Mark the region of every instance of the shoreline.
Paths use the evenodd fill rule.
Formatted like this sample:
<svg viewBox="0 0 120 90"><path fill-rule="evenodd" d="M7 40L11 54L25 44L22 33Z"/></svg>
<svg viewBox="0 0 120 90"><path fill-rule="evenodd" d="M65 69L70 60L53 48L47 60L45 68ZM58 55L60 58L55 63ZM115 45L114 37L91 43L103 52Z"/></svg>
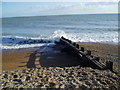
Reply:
<svg viewBox="0 0 120 90"><path fill-rule="evenodd" d="M103 44L109 45L118 46L118 43L112 43L108 42L110 43L104 42L75 42L78 43L87 43L96 44L94 43ZM4 49L6 48L3 49L1 48L2 51L13 50L26 49L39 48L39 47L40 46L36 46L34 47L30 47L18 48L12 48ZM43 45L41 46L40 47L41 47L45 46ZM51 44L50 42L49 44ZM42 43L41 42L41 44L42 44ZM53 44L53 43L52 42L52 44Z"/></svg>
<svg viewBox="0 0 120 90"><path fill-rule="evenodd" d="M73 56L66 53L61 53L59 45L56 45L54 46L40 47L30 51L25 51L23 49L18 52L16 54L16 51L11 53L11 52L4 53L3 56L3 71L0 75L2 77L1 80L2 81L1 88L69 88L67 89L71 88L90 89L98 88L105 89L105 88L110 89L118 89L120 86L120 82L118 81L119 77L119 74L116 74L112 72L109 70L104 70L94 69L90 67L83 67L79 62L78 58L74 57ZM105 56L108 55L113 56L113 58L115 58L117 54L115 47L117 50L117 46L104 44L94 43L77 43L79 44L86 49L92 51L92 54L101 56L106 55L102 58L107 59ZM111 49L110 50L106 52L106 50L110 48L111 46ZM112 49L113 53L111 55L111 51ZM22 50L24 51L22 52L21 52Z"/></svg>
<svg viewBox="0 0 120 90"><path fill-rule="evenodd" d="M2 53L6 53L10 51L15 52L13 51L17 52L16 50L20 50L18 52L21 51L21 52L24 51L29 51L34 50L39 48L39 47L39 46L35 46L36 47L32 47L20 48L16 48L12 49L14 48L10 49L1 49ZM120 45L112 43L96 42L77 42L75 43L82 44L87 44L85 43L91 44L95 44L108 45L114 46L118 47ZM43 47L45 46L40 46L40 47Z"/></svg>
<svg viewBox="0 0 120 90"><path fill-rule="evenodd" d="M33 47L33 48L13 49L13 50L3 50L2 59L4 59L2 60L3 61L3 72L4 70L8 70L9 71L9 70L17 70L18 69L19 70L19 69L26 69L28 67L24 65L27 65L27 63L29 61L29 59L33 60L34 58L36 58L36 56L39 56L37 57L39 59L37 60L38 61L37 64L39 64L41 66L40 64L42 64L40 63L41 55L43 59L45 59L45 61L43 60L42 61L44 65L43 66L47 66L48 63L48 66L49 66L49 63L52 63L50 61L47 61L47 57L48 59L51 59L51 60L54 59L52 62L56 63L56 64L62 64L63 62L60 63L60 60L57 61L57 60L60 57L61 58L62 57L63 60L67 59L67 58L72 58L72 60L71 61L73 61L74 59L77 59L73 57L69 57L69 55L66 54L62 55L62 53L60 52L60 49L55 46L48 46L48 48L46 50L42 50L42 49L44 49L44 47ZM102 44L102 43L86 43L84 42L84 43L80 43L79 41L78 44L80 44L81 47L84 47L86 50L91 50L93 56L97 56L100 57L102 59L101 62L105 62L105 60L111 60L114 61L117 60L117 57L118 57L118 50L117 49L118 49L118 46L117 45L111 45L111 44ZM36 56L31 54L34 53L36 51L40 52L40 53L36 54ZM19 62L26 62L24 64ZM47 53L46 55L42 55L42 54ZM19 66L25 66L24 68L23 67L19 67ZM55 54L54 52L59 52ZM32 57L30 58L30 55L32 55ZM40 50L42 50L42 53L41 52ZM49 49L51 49L50 51ZM26 56L28 56L27 58ZM33 58L33 59L31 59L31 58ZM46 62L49 62L49 63ZM50 64L53 65L53 64ZM68 61L68 62L70 62ZM19 65L17 66L17 65ZM50 47L50 48L49 48ZM56 60L56 61L55 60ZM59 62L59 63L58 63ZM69 63L70 64L70 63ZM16 65L17 64L17 65ZM32 64L31 64L32 65ZM12 67L12 68L11 68ZM15 68L15 69L14 69Z"/></svg>

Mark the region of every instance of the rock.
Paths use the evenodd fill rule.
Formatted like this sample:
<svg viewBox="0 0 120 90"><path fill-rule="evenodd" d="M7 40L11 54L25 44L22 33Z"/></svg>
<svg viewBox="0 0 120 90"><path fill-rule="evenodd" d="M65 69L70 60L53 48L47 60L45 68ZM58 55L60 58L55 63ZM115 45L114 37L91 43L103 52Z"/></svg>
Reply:
<svg viewBox="0 0 120 90"><path fill-rule="evenodd" d="M4 81L0 81L0 85L4 83Z"/></svg>
<svg viewBox="0 0 120 90"><path fill-rule="evenodd" d="M64 84L59 87L61 88L65 88L65 85Z"/></svg>
<svg viewBox="0 0 120 90"><path fill-rule="evenodd" d="M82 73L80 72L77 73L78 75Z"/></svg>
<svg viewBox="0 0 120 90"><path fill-rule="evenodd" d="M57 79L58 82L62 81L64 81L60 78Z"/></svg>
<svg viewBox="0 0 120 90"><path fill-rule="evenodd" d="M44 85L41 83L35 87L40 88Z"/></svg>
<svg viewBox="0 0 120 90"><path fill-rule="evenodd" d="M22 76L24 77L21 77L22 82L26 81L26 76Z"/></svg>
<svg viewBox="0 0 120 90"><path fill-rule="evenodd" d="M62 77L66 77L66 75L61 75L63 74L59 75Z"/></svg>
<svg viewBox="0 0 120 90"><path fill-rule="evenodd" d="M31 78L32 77L28 76L26 77L26 81L30 80Z"/></svg>
<svg viewBox="0 0 120 90"><path fill-rule="evenodd" d="M72 85L70 84L65 87L67 88L75 88L75 85Z"/></svg>
<svg viewBox="0 0 120 90"><path fill-rule="evenodd" d="M14 75L13 78L18 78L18 75Z"/></svg>
<svg viewBox="0 0 120 90"><path fill-rule="evenodd" d="M107 85L107 83L103 81L100 81L101 84L106 85Z"/></svg>
<svg viewBox="0 0 120 90"><path fill-rule="evenodd" d="M86 86L82 85L81 84L80 89L88 89Z"/></svg>
<svg viewBox="0 0 120 90"><path fill-rule="evenodd" d="M83 72L82 75L87 75L87 73Z"/></svg>
<svg viewBox="0 0 120 90"><path fill-rule="evenodd" d="M85 84L90 86L92 84L88 81L85 81Z"/></svg>
<svg viewBox="0 0 120 90"><path fill-rule="evenodd" d="M60 85L55 85L55 88L60 88Z"/></svg>
<svg viewBox="0 0 120 90"><path fill-rule="evenodd" d="M55 85L56 84L51 82L49 85L51 85L49 86L53 88Z"/></svg>
<svg viewBox="0 0 120 90"><path fill-rule="evenodd" d="M4 78L8 78L8 74L4 74L3 76Z"/></svg>
<svg viewBox="0 0 120 90"><path fill-rule="evenodd" d="M95 72L94 74L97 76L98 74L99 76L99 74Z"/></svg>
<svg viewBox="0 0 120 90"><path fill-rule="evenodd" d="M113 89L117 87L117 83L119 83L119 79L117 75L111 72L109 72L106 70L99 70L93 69L86 67L82 67L75 66L71 67L63 67L65 68L59 67L41 67L36 69L36 68L27 69L14 71L10 71L6 72L5 70L2 74L0 74L1 79L0 83L2 88L8 87L13 88L47 88L75 88L86 89L91 87L98 88L104 88L109 87L113 88Z"/></svg>
<svg viewBox="0 0 120 90"><path fill-rule="evenodd" d="M15 79L13 80L15 84L22 84L22 81L19 79Z"/></svg>

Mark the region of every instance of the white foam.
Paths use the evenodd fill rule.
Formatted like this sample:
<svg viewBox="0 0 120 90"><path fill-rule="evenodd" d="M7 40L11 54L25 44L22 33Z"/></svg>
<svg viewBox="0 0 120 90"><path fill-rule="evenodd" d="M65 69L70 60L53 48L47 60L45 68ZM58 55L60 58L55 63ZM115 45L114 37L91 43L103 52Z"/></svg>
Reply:
<svg viewBox="0 0 120 90"><path fill-rule="evenodd" d="M109 43L117 44L118 42L118 32L117 31L115 32L90 32L92 33L88 32L84 33L80 32L82 33L78 33L68 34L67 36L68 38L75 42L96 42Z"/></svg>
<svg viewBox="0 0 120 90"><path fill-rule="evenodd" d="M5 46L1 45L1 48L4 49L15 49L26 48L35 47L39 47L49 45L54 45L54 43L46 43L48 44L44 43L42 44L30 44L18 45L19 44L12 46Z"/></svg>
<svg viewBox="0 0 120 90"><path fill-rule="evenodd" d="M52 36L49 37L52 39L58 39L56 38L60 39L63 35L63 37L67 38L67 36L65 32L66 31L61 30L57 30L53 32Z"/></svg>
<svg viewBox="0 0 120 90"><path fill-rule="evenodd" d="M15 37L9 36L3 36L3 44L2 49L15 49L22 48L37 47L42 46L47 44L48 45L54 45L54 41L59 40L62 36L71 40L75 42L97 42L108 43L117 44L118 42L118 32L113 30L114 31L99 31L98 33L97 29L95 32L95 30L91 31L92 30L87 30L83 31L85 30L78 31L76 30L75 32L75 29L73 33L73 31L69 32L71 31L68 32L63 30L56 30L56 32L55 30L51 36L47 36L46 38L34 37L35 38L31 37L25 37L13 36ZM42 39L44 41L49 41L49 40L52 42L48 43L49 42L43 43L34 43L34 42L31 44L27 44L25 43L19 44L20 40L21 41L27 40L29 43L29 39L31 39L31 41L34 40L40 40Z"/></svg>

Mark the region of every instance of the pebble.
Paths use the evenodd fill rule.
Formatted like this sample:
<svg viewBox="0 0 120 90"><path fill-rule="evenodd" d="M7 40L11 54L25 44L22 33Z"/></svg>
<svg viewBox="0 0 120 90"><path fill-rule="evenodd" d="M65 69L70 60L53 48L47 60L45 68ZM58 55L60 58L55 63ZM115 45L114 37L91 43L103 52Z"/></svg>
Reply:
<svg viewBox="0 0 120 90"><path fill-rule="evenodd" d="M17 78L18 76L19 75L14 75L13 78Z"/></svg>
<svg viewBox="0 0 120 90"><path fill-rule="evenodd" d="M85 67L75 66L73 67L63 67L65 68L59 67L47 67L35 68L13 71L3 71L2 75L1 73L0 75L1 79L0 83L1 88L0 89L7 88L5 87L14 88L48 88L78 88L82 89L93 88L111 88L118 89L117 84L118 82L120 86L119 78L118 75L106 70L102 71L101 70L93 69L89 67Z"/></svg>
<svg viewBox="0 0 120 90"><path fill-rule="evenodd" d="M8 78L8 75L7 74L3 74L3 78Z"/></svg>

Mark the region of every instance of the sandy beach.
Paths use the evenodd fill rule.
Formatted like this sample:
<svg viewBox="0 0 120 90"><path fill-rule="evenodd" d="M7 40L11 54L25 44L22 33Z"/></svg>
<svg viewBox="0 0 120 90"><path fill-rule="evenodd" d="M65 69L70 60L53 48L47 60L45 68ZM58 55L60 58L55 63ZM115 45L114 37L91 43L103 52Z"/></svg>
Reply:
<svg viewBox="0 0 120 90"><path fill-rule="evenodd" d="M0 64L0 89L25 89L23 88L30 89L74 89L85 90L89 89L91 90L95 89L106 90L118 90L120 87L120 65L118 42L119 44L118 37L119 37L118 32L118 9L117 11L118 4L117 0L111 1L107 0L107 2L102 0L90 1L81 1L79 2L52 2L19 2L21 3L13 2L7 2L0 5L3 9L2 14L3 12L1 19L0 17L2 29L1 35Z"/></svg>
<svg viewBox="0 0 120 90"><path fill-rule="evenodd" d="M10 51L12 50L3 51L2 59L3 63L3 71L17 70L29 68L42 67L40 66L44 67L48 67L52 66L55 67L60 66L62 67L75 65L79 65L79 60L77 60L77 58L67 54L63 53L60 52L60 48L56 46L52 46L54 47L43 47L34 49L29 51L27 49L26 52L23 48L23 50L19 49L15 51L15 50ZM99 56L101 62L105 62L105 60L110 60L116 62L116 61L118 57L118 49L117 45L104 44L96 43L78 43L82 46L80 47L84 47L86 50L90 50L92 51L92 55L95 56ZM34 51L39 51L37 52Z"/></svg>
<svg viewBox="0 0 120 90"><path fill-rule="evenodd" d="M119 86L119 75L118 75L114 73L109 70L102 70L94 69L90 67L81 67L81 63L79 62L78 58L73 56L66 53L61 53L61 49L60 49L59 45L54 45L56 46L51 46L36 48L30 50L26 49L12 50L4 50L3 53L3 58L2 62L3 70L3 74L1 74L2 78L2 83L1 87L4 88L10 87L23 88L79 88L83 89L90 88L110 88L117 89ZM116 63L117 66L118 64L115 60L118 58L117 45L104 44L96 43L79 43L81 46L85 48L85 50L91 50L93 56L99 56L102 63L104 60L108 60L115 61ZM115 66L116 70L118 70L118 68L119 67ZM8 82L11 81L11 83Z"/></svg>
<svg viewBox="0 0 120 90"><path fill-rule="evenodd" d="M12 54L9 50L7 51L3 51L4 53L2 59L3 57L3 71L8 71L19 70L29 68L45 67L65 67L70 66L79 65L79 62L76 57L74 57L64 53L61 53L59 47L55 46L51 47L52 46L48 47L50 46L46 47L44 47L38 48L34 50L30 51L18 52L20 51L16 52L13 50L12 49Z"/></svg>

